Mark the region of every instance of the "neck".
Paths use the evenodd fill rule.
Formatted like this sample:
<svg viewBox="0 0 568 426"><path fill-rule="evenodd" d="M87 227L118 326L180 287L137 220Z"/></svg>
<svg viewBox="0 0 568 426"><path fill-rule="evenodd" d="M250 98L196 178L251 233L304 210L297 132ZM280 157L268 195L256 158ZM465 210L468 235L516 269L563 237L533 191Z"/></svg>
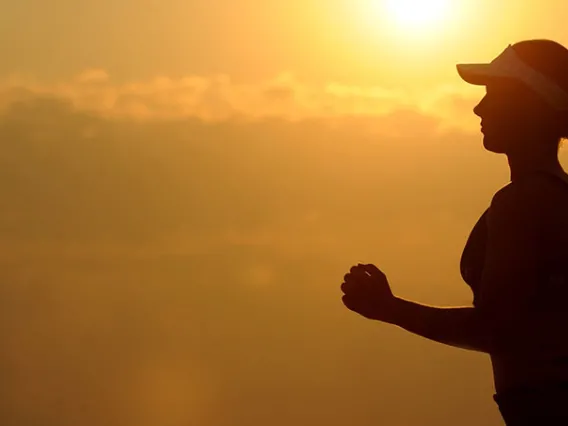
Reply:
<svg viewBox="0 0 568 426"><path fill-rule="evenodd" d="M549 144L546 145L542 144L543 148L538 150L532 150L529 152L525 152L511 153L507 154L510 171L511 182L517 180L528 174L538 171L544 171L554 173L563 173L563 170L558 158L558 154L556 149L545 148L545 146L554 146Z"/></svg>

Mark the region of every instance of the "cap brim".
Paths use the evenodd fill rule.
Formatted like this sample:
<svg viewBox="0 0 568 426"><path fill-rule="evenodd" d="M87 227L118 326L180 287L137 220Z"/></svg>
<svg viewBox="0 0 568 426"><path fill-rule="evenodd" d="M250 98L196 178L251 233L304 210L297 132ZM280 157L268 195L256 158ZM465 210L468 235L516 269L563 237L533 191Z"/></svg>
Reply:
<svg viewBox="0 0 568 426"><path fill-rule="evenodd" d="M492 64L457 64L457 70L461 78L468 83L475 85L486 85L489 81L498 76L494 71L495 71L491 65Z"/></svg>

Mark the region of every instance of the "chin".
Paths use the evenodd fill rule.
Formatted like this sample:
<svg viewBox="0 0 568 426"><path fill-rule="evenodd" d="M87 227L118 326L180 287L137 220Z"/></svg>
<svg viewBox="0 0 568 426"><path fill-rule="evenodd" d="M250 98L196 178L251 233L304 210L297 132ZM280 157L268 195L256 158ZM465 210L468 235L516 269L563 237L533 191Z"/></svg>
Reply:
<svg viewBox="0 0 568 426"><path fill-rule="evenodd" d="M502 140L489 137L486 135L484 135L483 140L483 144L485 149L488 151L499 154L503 154L506 153L506 147L504 143L502 143Z"/></svg>

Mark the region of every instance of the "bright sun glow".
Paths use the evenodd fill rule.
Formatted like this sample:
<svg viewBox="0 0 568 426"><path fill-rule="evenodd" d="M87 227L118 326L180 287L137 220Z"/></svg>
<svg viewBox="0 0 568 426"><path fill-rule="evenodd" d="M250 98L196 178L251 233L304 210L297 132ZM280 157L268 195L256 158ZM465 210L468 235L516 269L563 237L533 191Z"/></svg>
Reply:
<svg viewBox="0 0 568 426"><path fill-rule="evenodd" d="M433 29L448 17L450 10L450 0L385 0L384 4L386 7L389 17L399 25L411 30L429 30Z"/></svg>

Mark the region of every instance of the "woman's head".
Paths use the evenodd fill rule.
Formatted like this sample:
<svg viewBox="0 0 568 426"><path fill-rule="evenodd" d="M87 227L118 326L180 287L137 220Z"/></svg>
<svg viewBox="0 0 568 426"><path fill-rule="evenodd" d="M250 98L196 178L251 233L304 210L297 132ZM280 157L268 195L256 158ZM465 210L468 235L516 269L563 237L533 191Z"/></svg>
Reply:
<svg viewBox="0 0 568 426"><path fill-rule="evenodd" d="M520 151L528 153L538 149L549 149L555 152L561 139L568 138L568 49L555 42L547 40L528 40L512 45L489 65L459 65L458 70L463 79L471 83L486 86L486 95L473 110L481 119L485 148L493 152L511 154Z"/></svg>

